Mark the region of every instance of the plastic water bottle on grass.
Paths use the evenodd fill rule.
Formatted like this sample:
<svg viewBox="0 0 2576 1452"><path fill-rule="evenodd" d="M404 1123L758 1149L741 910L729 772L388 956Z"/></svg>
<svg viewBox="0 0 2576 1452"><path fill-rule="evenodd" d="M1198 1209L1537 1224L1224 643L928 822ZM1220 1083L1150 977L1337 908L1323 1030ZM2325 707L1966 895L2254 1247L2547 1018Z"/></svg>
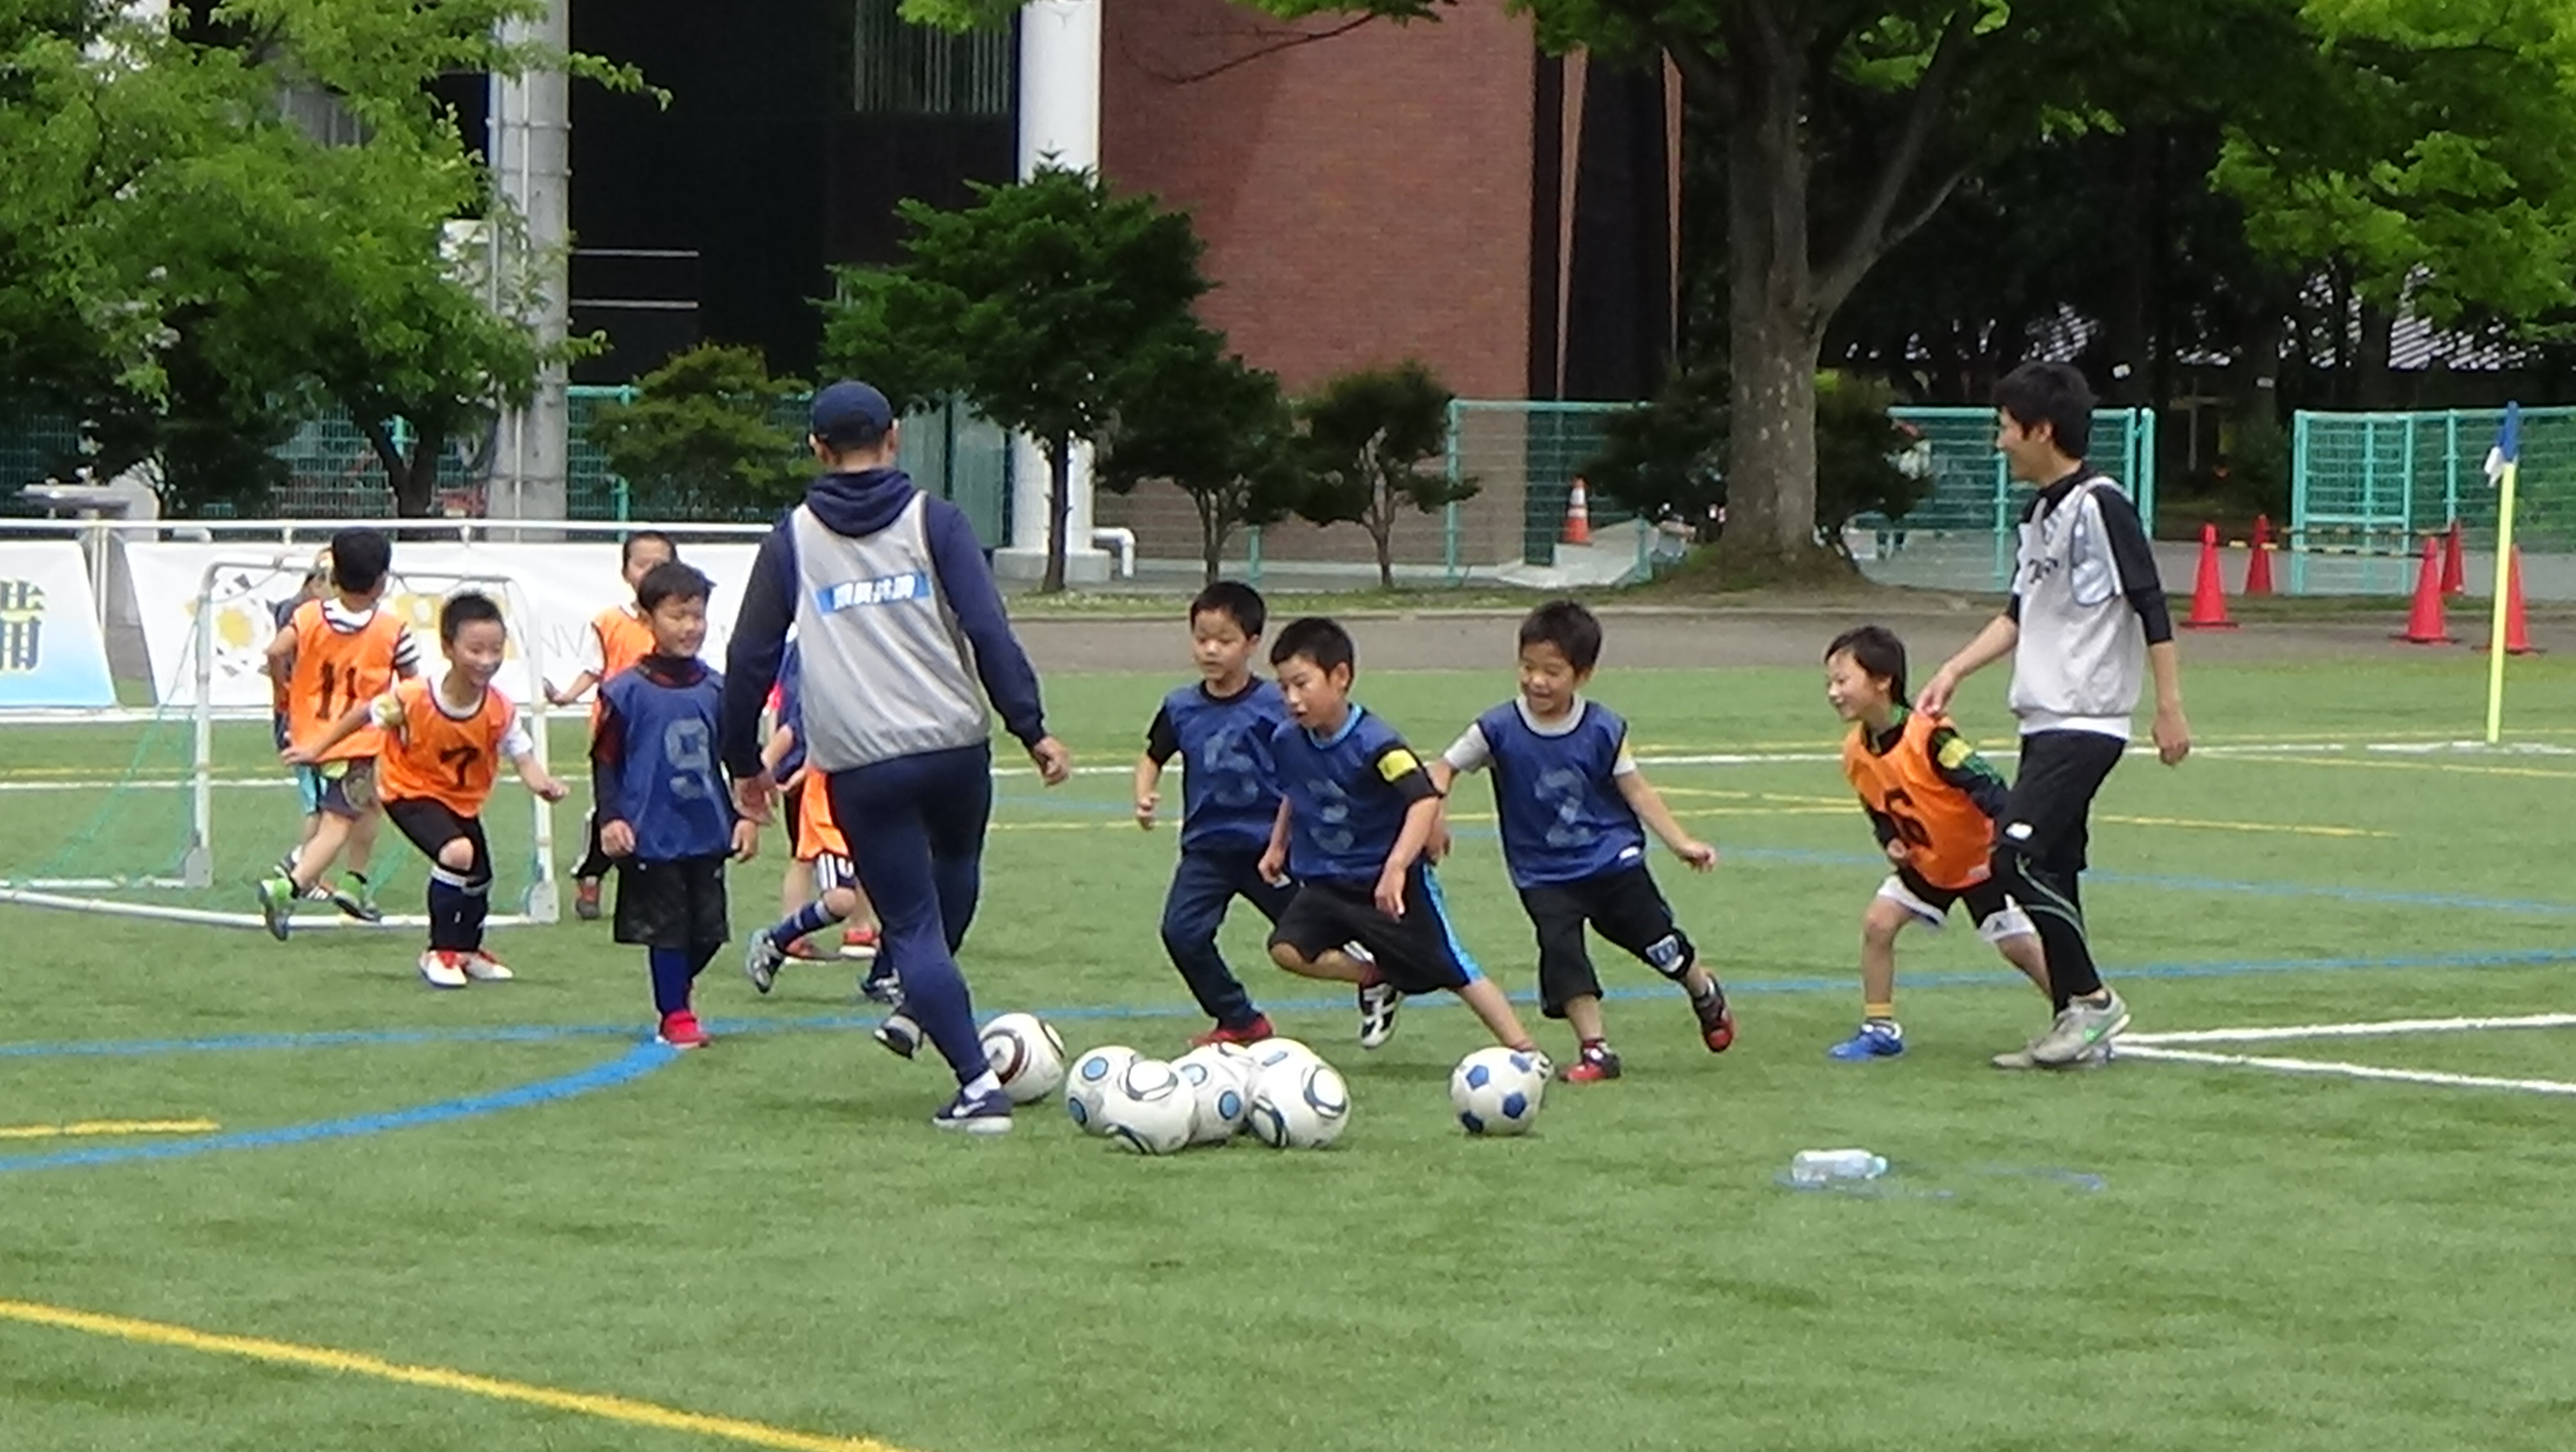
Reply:
<svg viewBox="0 0 2576 1452"><path fill-rule="evenodd" d="M1791 1183L1802 1186L1820 1186L1836 1180L1868 1181L1884 1175L1888 1168L1888 1160L1864 1148L1802 1150L1794 1156L1790 1168Z"/></svg>

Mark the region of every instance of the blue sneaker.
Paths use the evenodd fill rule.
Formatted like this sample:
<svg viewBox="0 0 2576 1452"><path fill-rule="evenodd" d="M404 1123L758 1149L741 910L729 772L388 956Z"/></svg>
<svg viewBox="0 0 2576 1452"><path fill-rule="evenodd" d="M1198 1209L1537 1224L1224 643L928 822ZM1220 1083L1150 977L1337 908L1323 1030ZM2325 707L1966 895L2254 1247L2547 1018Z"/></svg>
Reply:
<svg viewBox="0 0 2576 1452"><path fill-rule="evenodd" d="M937 1128L981 1135L1006 1133L1012 1128L1012 1104L1006 1093L998 1088L980 1096L971 1097L962 1089L954 1100L932 1117L932 1123Z"/></svg>
<svg viewBox="0 0 2576 1452"><path fill-rule="evenodd" d="M1901 1028L1893 1022L1871 1021L1863 1024L1850 1039L1834 1045L1827 1050L1828 1057L1839 1062L1855 1063L1901 1056L1905 1050Z"/></svg>

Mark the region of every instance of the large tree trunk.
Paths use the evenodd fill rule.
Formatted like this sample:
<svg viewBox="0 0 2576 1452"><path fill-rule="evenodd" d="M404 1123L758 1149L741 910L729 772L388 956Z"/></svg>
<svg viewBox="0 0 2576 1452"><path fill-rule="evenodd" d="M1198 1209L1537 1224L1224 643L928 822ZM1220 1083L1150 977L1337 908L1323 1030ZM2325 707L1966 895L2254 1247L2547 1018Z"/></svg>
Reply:
<svg viewBox="0 0 2576 1452"><path fill-rule="evenodd" d="M1066 587L1070 494L1071 450L1074 442L1068 435L1046 440L1045 449L1049 465L1048 528L1047 552L1040 588L1041 593L1061 593Z"/></svg>
<svg viewBox="0 0 2576 1452"><path fill-rule="evenodd" d="M1223 552L1233 522L1217 494L1192 492L1202 530L1202 560L1204 568L1203 584L1214 584L1220 577Z"/></svg>
<svg viewBox="0 0 2576 1452"><path fill-rule="evenodd" d="M1806 554L1813 546L1815 519L1815 379L1822 329L1810 261L1804 63L1765 6L1735 7L1741 22L1730 27L1731 111L1728 130L1731 417L1727 483L1727 536L1745 554L1786 559Z"/></svg>

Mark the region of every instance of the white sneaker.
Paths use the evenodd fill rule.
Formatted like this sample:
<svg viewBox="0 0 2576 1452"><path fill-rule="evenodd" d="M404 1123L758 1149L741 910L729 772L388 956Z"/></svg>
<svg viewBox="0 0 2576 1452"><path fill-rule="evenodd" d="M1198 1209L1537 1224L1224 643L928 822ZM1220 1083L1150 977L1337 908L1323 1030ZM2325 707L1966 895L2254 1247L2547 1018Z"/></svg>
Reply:
<svg viewBox="0 0 2576 1452"><path fill-rule="evenodd" d="M2075 999L2059 1012L2049 1030L2029 1046L2028 1053L2040 1066L2053 1068L2070 1066L2085 1060L2129 1025L2129 1009L2116 992L2105 990L2103 1002L2097 1004Z"/></svg>
<svg viewBox="0 0 2576 1452"><path fill-rule="evenodd" d="M458 955L446 951L432 950L422 954L417 963L419 974L430 986L443 989L464 988L469 981L465 969L461 966Z"/></svg>
<svg viewBox="0 0 2576 1452"><path fill-rule="evenodd" d="M486 952L478 950L460 955L464 972L473 982L504 982L513 980L516 976L511 969Z"/></svg>
<svg viewBox="0 0 2576 1452"><path fill-rule="evenodd" d="M1397 1014L1404 996L1398 989L1382 982L1377 984L1361 986L1357 991L1360 1022L1359 1029L1359 1043L1363 1049L1372 1050L1382 1046L1391 1037Z"/></svg>

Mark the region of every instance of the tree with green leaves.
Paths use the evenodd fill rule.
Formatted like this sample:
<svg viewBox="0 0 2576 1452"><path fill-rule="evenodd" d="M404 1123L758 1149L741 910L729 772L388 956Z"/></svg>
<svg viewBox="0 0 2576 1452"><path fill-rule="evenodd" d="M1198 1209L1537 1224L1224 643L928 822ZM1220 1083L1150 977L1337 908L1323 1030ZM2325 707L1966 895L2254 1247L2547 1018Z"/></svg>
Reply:
<svg viewBox="0 0 2576 1452"><path fill-rule="evenodd" d="M1103 442L1094 477L1100 487L1122 495L1149 481L1167 481L1189 495L1201 527L1201 557L1207 582L1218 580L1227 546L1237 528L1273 525L1291 516L1305 500L1308 485L1294 413L1275 376L1222 351L1222 338L1211 332L1196 351L1170 353L1159 375L1145 381L1137 399L1116 419Z"/></svg>
<svg viewBox="0 0 2576 1452"><path fill-rule="evenodd" d="M2041 6L1982 0L1516 0L1544 48L1613 62L1669 60L1682 76L1697 143L1723 147L1731 478L1729 548L1776 559L1815 552L1815 382L1824 332L1838 308L1879 261L1941 208L1964 177L2035 138L2115 125L2120 117L2261 83L2268 64L2306 40L2293 0L2060 0ZM1242 0L1281 19L1337 13L1405 24L1438 19L1455 0ZM1007 21L1013 0L906 0L906 14L929 23L964 25Z"/></svg>
<svg viewBox="0 0 2576 1452"><path fill-rule="evenodd" d="M1605 497L1647 517L1688 520L1703 543L1712 532L1708 524L1720 509L1727 509L1730 531L1734 523L1723 460L1729 431L1728 386L1721 369L1706 366L1676 375L1650 405L1609 418L1603 450L1583 466L1584 478ZM1843 536L1851 521L1865 514L1901 520L1930 491L1930 480L1902 462L1921 438L1893 417L1894 391L1882 382L1829 371L1816 379L1817 490L1812 527L1816 539L1846 567L1855 567Z"/></svg>
<svg viewBox="0 0 2576 1452"><path fill-rule="evenodd" d="M974 202L954 212L907 200L899 210L910 228L903 262L888 268L841 268L838 295L826 303L824 355L832 368L871 381L905 412L959 396L992 422L1035 439L1049 462L1049 533L1042 591L1063 590L1070 505L1069 477L1076 445L1099 441L1114 420L1148 402L1152 383L1201 346L1202 330L1191 309L1209 285L1199 269L1203 248L1185 215L1165 210L1148 197L1112 197L1096 173L1043 166L1023 183L974 187Z"/></svg>
<svg viewBox="0 0 2576 1452"><path fill-rule="evenodd" d="M427 513L445 447L524 394L552 355L510 318L533 279L516 264L483 273L446 253L450 222L483 214L507 241L511 219L491 202L489 177L430 83L450 73L559 67L618 86L640 83L630 71L496 38L502 22L542 15L544 0L457 0L391 7L362 0L228 0L155 18L87 0L36 0L0 15L0 154L8 155L12 181L0 203L0 400L82 419L110 473L147 454L218 460L224 490L255 488L266 472L196 437L232 423L256 437L335 401L365 429L404 513ZM397 447L397 419L408 425L410 448Z"/></svg>
<svg viewBox="0 0 2576 1452"><path fill-rule="evenodd" d="M588 433L613 472L657 501L644 517L683 517L702 512L737 515L749 508L783 507L798 500L815 469L802 428L782 423L811 385L791 377L772 377L759 349L708 344L681 352L638 382L635 399L601 406Z"/></svg>
<svg viewBox="0 0 2576 1452"><path fill-rule="evenodd" d="M2497 317L2524 330L2576 303L2576 75L2576 9L2514 0L2308 0L2301 8L2318 34L2308 53L2233 111L2213 181L2244 208L2246 237L2270 262L2328 284L2333 299L2322 329L2343 373L2360 381L2345 401L2360 407L2383 406L2393 323L2404 311L2445 329Z"/></svg>
<svg viewBox="0 0 2576 1452"><path fill-rule="evenodd" d="M1359 522L1373 542L1381 589L1393 589L1392 531L1404 512L1430 513L1475 495L1480 485L1474 479L1450 477L1444 468L1424 466L1447 455L1449 407L1455 396L1420 361L1408 360L1391 367L1364 369L1334 377L1297 405L1308 486L1297 512L1319 524Z"/></svg>

